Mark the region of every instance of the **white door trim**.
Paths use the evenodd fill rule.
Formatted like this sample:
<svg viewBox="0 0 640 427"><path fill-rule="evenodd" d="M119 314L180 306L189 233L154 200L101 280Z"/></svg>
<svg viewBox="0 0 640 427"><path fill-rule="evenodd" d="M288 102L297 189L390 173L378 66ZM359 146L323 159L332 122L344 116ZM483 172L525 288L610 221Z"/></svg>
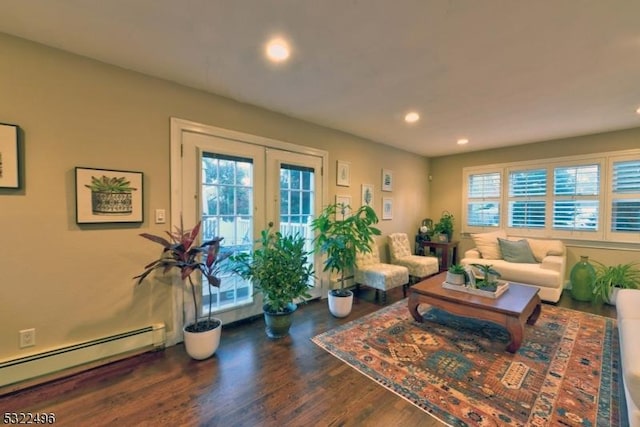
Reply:
<svg viewBox="0 0 640 427"><path fill-rule="evenodd" d="M328 159L328 152L326 151L264 137L203 124L179 118L170 117L170 189L171 193L170 202L170 229L179 226L181 213L183 212L182 201L183 184L182 179L182 142L184 133L196 133L228 139L286 151L322 157L322 192L321 196L322 206L327 205L329 201ZM166 337L170 345L182 341L183 311L183 293L178 288L174 286L173 301L174 312L172 330Z"/></svg>

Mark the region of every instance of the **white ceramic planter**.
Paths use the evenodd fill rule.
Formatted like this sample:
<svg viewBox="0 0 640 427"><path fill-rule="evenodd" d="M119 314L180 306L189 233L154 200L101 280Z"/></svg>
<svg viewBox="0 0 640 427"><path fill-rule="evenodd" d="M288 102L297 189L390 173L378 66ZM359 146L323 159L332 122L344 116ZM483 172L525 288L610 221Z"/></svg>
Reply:
<svg viewBox="0 0 640 427"><path fill-rule="evenodd" d="M446 282L451 284L460 285L464 285L465 283L465 278L464 274L457 274L447 271L446 276Z"/></svg>
<svg viewBox="0 0 640 427"><path fill-rule="evenodd" d="M220 323L217 328L203 332L189 332L186 330L186 326L183 328L185 348L190 357L197 360L203 360L212 356L219 346L222 328L222 324L219 319L212 318Z"/></svg>
<svg viewBox="0 0 640 427"><path fill-rule="evenodd" d="M605 302L608 304L616 306L616 303L618 292L620 289L621 288L613 287L610 292L609 297Z"/></svg>
<svg viewBox="0 0 640 427"><path fill-rule="evenodd" d="M353 299L353 292L348 291L349 295L345 297L339 296L334 296L332 292L329 292L328 296L328 300L329 310L332 315L339 318L345 317L349 315L352 309Z"/></svg>

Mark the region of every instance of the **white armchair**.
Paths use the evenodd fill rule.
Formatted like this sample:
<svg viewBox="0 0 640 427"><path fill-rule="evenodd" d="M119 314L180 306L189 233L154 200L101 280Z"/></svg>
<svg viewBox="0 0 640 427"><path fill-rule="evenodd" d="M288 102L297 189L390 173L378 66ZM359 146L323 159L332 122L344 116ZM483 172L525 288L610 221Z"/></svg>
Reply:
<svg viewBox="0 0 640 427"><path fill-rule="evenodd" d="M438 273L439 269L438 259L436 257L413 255L411 249L408 237L406 233L393 233L388 236L388 240L390 253L390 261L392 264L399 265L406 267L413 282L417 281L425 277Z"/></svg>
<svg viewBox="0 0 640 427"><path fill-rule="evenodd" d="M371 245L371 252L367 253L358 252L356 256L356 267L354 277L357 289L361 284L376 289L376 300L380 300L380 292L382 292L381 304L386 302L386 291L399 286L403 286L403 294L406 298L406 290L409 280L409 272L407 268L403 266L389 264L380 262L378 249L375 243Z"/></svg>

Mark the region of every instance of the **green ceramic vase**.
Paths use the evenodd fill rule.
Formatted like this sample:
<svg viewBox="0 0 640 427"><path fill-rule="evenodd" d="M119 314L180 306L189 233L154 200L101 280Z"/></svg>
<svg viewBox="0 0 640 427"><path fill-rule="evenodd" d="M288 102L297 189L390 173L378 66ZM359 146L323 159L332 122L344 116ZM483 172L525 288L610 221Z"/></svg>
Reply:
<svg viewBox="0 0 640 427"><path fill-rule="evenodd" d="M588 256L581 256L580 261L574 265L570 273L571 291L572 298L579 301L591 301L593 297L593 285L595 281L596 275L594 267L589 263Z"/></svg>

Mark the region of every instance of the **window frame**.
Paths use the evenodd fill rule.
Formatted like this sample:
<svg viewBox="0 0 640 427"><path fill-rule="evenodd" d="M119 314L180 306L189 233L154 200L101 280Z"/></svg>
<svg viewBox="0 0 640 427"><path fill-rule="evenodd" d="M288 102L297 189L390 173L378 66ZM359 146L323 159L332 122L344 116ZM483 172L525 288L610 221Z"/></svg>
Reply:
<svg viewBox="0 0 640 427"><path fill-rule="evenodd" d="M636 243L640 242L640 233L630 232L617 232L611 231L612 213L611 214L613 200L621 198L613 193L613 163L619 161L640 160L640 149L629 150L560 157L555 158L467 167L462 169L463 179L461 229L461 234L479 233L504 229L510 234L527 237L556 238L589 242L606 242ZM561 167L581 166L591 164L599 164L599 194L592 197L598 200L599 215L595 231L578 229L565 230L553 228L553 211L554 201L560 198L554 194L554 169ZM546 205L545 224L542 228L514 227L508 227L510 211L509 204L514 198L509 196L511 173L516 170L547 169L547 191L544 198ZM499 227L480 227L468 225L468 206L470 202L468 195L469 178L473 175L489 173L501 173L501 189L499 217ZM640 199L640 193L634 193Z"/></svg>

